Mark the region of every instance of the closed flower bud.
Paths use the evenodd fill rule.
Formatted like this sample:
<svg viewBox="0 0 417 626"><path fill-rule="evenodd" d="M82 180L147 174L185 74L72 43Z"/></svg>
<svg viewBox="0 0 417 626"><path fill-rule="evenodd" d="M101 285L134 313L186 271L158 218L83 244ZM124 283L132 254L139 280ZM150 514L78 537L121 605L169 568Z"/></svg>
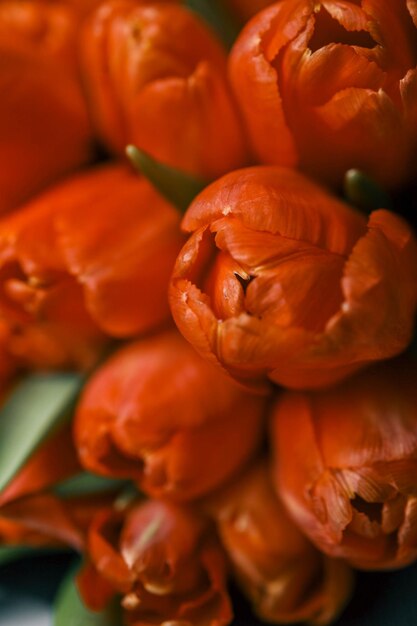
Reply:
<svg viewBox="0 0 417 626"><path fill-rule="evenodd" d="M167 497L177 500L186 500L196 497L217 486L242 466L258 447L263 427L263 414L265 399L243 391L222 373L199 357L177 332L173 331L150 337L134 343L118 352L92 376L86 387L77 410L75 425L75 439L82 464L92 472L135 479L144 491L155 497Z"/></svg>
<svg viewBox="0 0 417 626"><path fill-rule="evenodd" d="M170 205L145 181L121 166L111 165L89 171L55 187L0 223L0 312L9 331L7 342L8 351L22 363L43 367L90 366L107 337L129 337L162 323L170 316L166 293L173 264L183 240L178 228L179 218L176 210Z"/></svg>
<svg viewBox="0 0 417 626"><path fill-rule="evenodd" d="M139 3L135 0L114 0L103 4L91 18L84 34L83 54L85 79L93 119L104 142L116 153L123 153L126 144L133 143L164 163L204 177L214 177L244 164L246 153L240 121L228 85L226 75L226 54L213 34L193 13L174 3Z"/></svg>
<svg viewBox="0 0 417 626"><path fill-rule="evenodd" d="M77 33L75 17L65 4L12 0L5 0L0 5L0 87L1 94L0 113L0 213L14 208L58 178L88 162L92 157L92 133L78 75L76 44Z"/></svg>
<svg viewBox="0 0 417 626"><path fill-rule="evenodd" d="M363 569L382 569L402 567L417 559L417 368L406 361L399 360L372 368L327 391L311 393L285 393L278 399L273 412L272 429L272 444L275 451L275 464L274 473L277 489L293 519L318 547L329 555L346 558L353 566Z"/></svg>
<svg viewBox="0 0 417 626"><path fill-rule="evenodd" d="M131 626L146 624L188 624L194 626L224 626L232 620L231 606L226 589L226 565L223 553L208 522L189 509L158 501L149 501L141 504L135 504L123 512L104 510L97 514L90 527L87 551L90 561L78 577L78 584L82 597L89 607L96 610L102 608L114 593L122 594L125 622Z"/></svg>
<svg viewBox="0 0 417 626"><path fill-rule="evenodd" d="M352 583L351 569L342 561L329 558L320 553L298 529L290 519L274 492L265 462L261 462L253 466L230 485L215 494L207 501L206 506L216 521L223 546L232 564L239 583L251 601L255 613L263 620L274 623L284 623L305 622L316 625L328 624L339 614L350 594Z"/></svg>
<svg viewBox="0 0 417 626"><path fill-rule="evenodd" d="M231 54L231 78L247 127L254 151L262 163L300 167L309 174L331 184L340 184L346 171L351 168L361 169L385 186L396 187L416 174L417 138L417 13L413 0L353 0L341 2L334 0L281 0L257 16L240 35Z"/></svg>
<svg viewBox="0 0 417 626"><path fill-rule="evenodd" d="M257 167L230 173L206 188L190 206L183 221L183 229L193 234L177 259L172 279L170 299L173 316L181 332L204 357L218 363L237 379L251 383L264 380L266 376L273 381L292 388L310 388L324 386L341 379L368 362L389 357L402 351L411 339L417 300L417 243L407 224L400 218L385 210L374 211L366 224L366 218L331 196L297 172L274 167Z"/></svg>

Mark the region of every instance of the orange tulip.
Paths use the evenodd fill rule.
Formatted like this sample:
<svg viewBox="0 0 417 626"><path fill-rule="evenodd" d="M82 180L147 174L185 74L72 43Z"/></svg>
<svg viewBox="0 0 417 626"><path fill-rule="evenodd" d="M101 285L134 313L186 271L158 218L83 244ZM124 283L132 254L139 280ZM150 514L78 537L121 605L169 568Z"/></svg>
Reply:
<svg viewBox="0 0 417 626"><path fill-rule="evenodd" d="M121 350L96 372L88 382L78 407L75 422L75 439L82 464L88 469L99 474L134 479L146 493L156 497L167 497L177 500L187 500L196 497L217 486L240 468L257 448L262 433L265 399L245 392L212 366L201 359L176 332L172 331L141 340Z"/></svg>
<svg viewBox="0 0 417 626"><path fill-rule="evenodd" d="M85 31L83 48L84 72L94 122L103 141L116 153L123 153L126 144L133 143L162 162L202 176L215 177L245 163L246 152L239 118L226 80L226 54L210 30L192 13L174 3L139 3L135 0L113 0L102 5L92 17Z"/></svg>
<svg viewBox="0 0 417 626"><path fill-rule="evenodd" d="M183 222L184 230L193 233L177 260L171 287L171 308L178 328L202 355L218 363L237 379L253 383L267 376L273 381L294 388L311 388L327 385L342 378L370 361L386 358L400 352L410 342L417 301L417 244L407 224L400 218L385 210L374 211L369 220L350 209L296 172L274 167L257 167L231 173L205 189L190 206Z"/></svg>
<svg viewBox="0 0 417 626"><path fill-rule="evenodd" d="M159 196L148 183L121 166L111 165L90 171L66 182L47 192L0 223L0 312L9 330L8 351L21 362L43 367L61 367L66 365L87 366L94 360L107 335L114 337L128 337L160 324L168 318L169 311L166 292L174 261L183 240L178 228L179 217L175 209Z"/></svg>
<svg viewBox="0 0 417 626"><path fill-rule="evenodd" d="M292 623L301 621L316 625L328 624L339 614L349 597L352 585L352 574L350 568L342 561L328 558L318 552L291 521L274 493L266 464L261 462L253 466L233 483L216 494L205 504L217 522L221 541L230 559L241 587L250 599L255 612L261 619L274 623Z"/></svg>
<svg viewBox="0 0 417 626"><path fill-rule="evenodd" d="M253 149L262 163L299 167L311 175L331 184L340 184L348 168L359 168L387 187L396 187L416 174L417 140L417 16L414 2L403 0L282 0L257 16L240 35L231 54L231 79L246 123Z"/></svg>
<svg viewBox="0 0 417 626"><path fill-rule="evenodd" d="M292 516L302 530L327 554L346 558L353 566L364 569L381 569L402 567L417 559L417 367L405 361L398 360L371 369L330 390L317 393L287 393L278 398L273 414L272 443L276 453L274 474L278 491Z"/></svg>
<svg viewBox="0 0 417 626"><path fill-rule="evenodd" d="M17 206L58 178L88 162L92 156L92 133L88 120L86 105L83 99L76 61L76 22L71 12L63 4L14 0L4 0L0 5L0 84L1 88L0 117L0 212L5 212Z"/></svg>
<svg viewBox="0 0 417 626"><path fill-rule="evenodd" d="M123 594L122 605L125 610L125 622L131 626L169 624L191 624L195 626L224 626L232 620L231 606L226 589L226 566L224 556L209 524L191 510L156 501L132 505L129 510L118 513L110 510L99 513L93 521L89 532L88 553L91 563L86 566L79 577L78 584L82 596L87 605L94 610L100 610L115 592Z"/></svg>

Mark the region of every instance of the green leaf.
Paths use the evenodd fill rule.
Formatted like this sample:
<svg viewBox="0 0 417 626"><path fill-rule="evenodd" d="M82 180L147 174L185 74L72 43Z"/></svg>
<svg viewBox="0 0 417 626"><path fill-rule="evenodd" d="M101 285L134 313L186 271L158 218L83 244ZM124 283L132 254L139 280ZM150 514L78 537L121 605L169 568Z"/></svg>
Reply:
<svg viewBox="0 0 417 626"><path fill-rule="evenodd" d="M371 178L358 169L351 169L346 172L344 180L344 193L346 198L351 204L365 212L369 213L375 210L383 208L392 210L392 201L389 195Z"/></svg>
<svg viewBox="0 0 417 626"><path fill-rule="evenodd" d="M129 481L123 480L106 478L104 477L95 475L88 472L83 472L64 481L55 487L54 493L63 498L80 496L84 495L101 493L106 492L120 490L129 485Z"/></svg>
<svg viewBox="0 0 417 626"><path fill-rule="evenodd" d="M0 491L4 489L52 429L68 417L78 395L84 380L83 376L75 373L62 373L60 374L35 374L28 377L15 388L0 412Z"/></svg>
<svg viewBox="0 0 417 626"><path fill-rule="evenodd" d="M121 611L117 603L112 603L106 610L99 612L95 612L91 611L85 607L80 597L74 582L75 573L73 568L70 573L64 580L58 592L55 604L53 626L121 626Z"/></svg>
<svg viewBox="0 0 417 626"><path fill-rule="evenodd" d="M185 6L196 13L207 22L223 42L228 49L231 48L240 32L240 26L237 21L222 3L221 0L185 0Z"/></svg>
<svg viewBox="0 0 417 626"><path fill-rule="evenodd" d="M145 152L132 145L126 146L126 154L135 168L144 175L155 188L172 204L182 212L185 212L191 202L195 197L208 183L198 178L159 162Z"/></svg>

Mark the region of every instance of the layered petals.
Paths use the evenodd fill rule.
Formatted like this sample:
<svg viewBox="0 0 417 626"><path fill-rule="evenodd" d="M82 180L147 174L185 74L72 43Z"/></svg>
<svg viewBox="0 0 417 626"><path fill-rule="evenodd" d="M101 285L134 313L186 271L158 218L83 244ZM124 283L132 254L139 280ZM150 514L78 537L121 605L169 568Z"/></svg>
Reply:
<svg viewBox="0 0 417 626"><path fill-rule="evenodd" d="M273 623L284 623L305 622L316 625L323 625L332 622L341 610L349 597L352 585L352 574L349 567L342 561L329 558L318 552L292 522L274 492L266 463L258 462L231 484L212 496L206 505L216 521L222 543L232 564L238 581L250 600L256 614L263 620Z"/></svg>
<svg viewBox="0 0 417 626"><path fill-rule="evenodd" d="M197 175L212 178L244 164L246 159L246 148L240 121L226 80L226 53L214 36L196 16L176 3L139 3L134 0L113 0L102 5L91 18L85 30L83 48L84 72L93 119L99 134L107 146L116 153L123 153L126 144L133 143L161 161Z"/></svg>
<svg viewBox="0 0 417 626"><path fill-rule="evenodd" d="M182 226L192 234L177 260L172 279L170 297L172 313L180 331L204 357L220 365L236 378L249 384L259 384L267 377L273 381L292 388L310 388L324 386L339 380L368 362L389 357L402 351L411 339L417 300L417 243L410 229L402 219L385 210L374 211L368 221L296 172L275 167L258 167L231 173L205 189L190 206Z"/></svg>
<svg viewBox="0 0 417 626"><path fill-rule="evenodd" d="M87 469L100 474L130 478L136 481L145 492L155 497L165 497L177 500L190 500L214 488L240 468L257 449L262 432L265 398L246 393L215 368L201 359L174 330L136 342L121 350L96 372L87 385L78 407L75 423L75 439L81 462Z"/></svg>
<svg viewBox="0 0 417 626"><path fill-rule="evenodd" d="M417 559L416 523L417 415L417 370L415 364L403 359L376 366L329 390L315 393L285 393L277 400L272 416L272 442L275 453L274 477L277 489L293 519L321 550L332 556L343 557L356 567L364 569L382 569L402 567Z"/></svg>
<svg viewBox="0 0 417 626"><path fill-rule="evenodd" d="M223 626L232 620L231 606L226 589L226 565L223 553L208 522L191 510L158 501L131 504L127 510L121 512L105 510L97 514L90 527L88 547L89 562L79 576L78 585L82 596L87 605L94 610L101 609L115 592L123 595L122 602L126 624L133 626L168 623L191 623L196 626Z"/></svg>
<svg viewBox="0 0 417 626"><path fill-rule="evenodd" d="M414 3L400 0L396 3L389 2L334 0L282 0L261 13L242 31L231 53L230 74L255 154L264 163L299 167L311 175L329 184L339 186L347 169L359 168L387 187L396 187L413 177L417 150L417 127L410 119L402 85L404 81L414 80L417 74L417 36ZM416 106L414 101L412 106L415 116Z"/></svg>
<svg viewBox="0 0 417 626"><path fill-rule="evenodd" d="M63 3L36 2L7 0L0 5L0 90L2 95L0 110L0 213L11 210L60 177L78 168L93 158L93 137L83 96L77 65L77 21L71 10Z"/></svg>
<svg viewBox="0 0 417 626"><path fill-rule="evenodd" d="M109 165L95 169L71 179L42 195L0 224L0 311L8 332L6 343L9 353L21 363L44 367L61 367L68 365L83 367L90 366L108 337L128 337L163 323L169 315L166 291L174 261L183 240L178 228L179 218L176 211L146 182L121 165Z"/></svg>

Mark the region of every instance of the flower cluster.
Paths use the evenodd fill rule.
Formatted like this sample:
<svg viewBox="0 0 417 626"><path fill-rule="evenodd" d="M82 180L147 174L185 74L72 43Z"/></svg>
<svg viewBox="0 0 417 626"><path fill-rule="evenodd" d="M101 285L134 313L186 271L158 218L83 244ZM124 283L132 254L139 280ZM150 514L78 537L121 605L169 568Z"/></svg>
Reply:
<svg viewBox="0 0 417 626"><path fill-rule="evenodd" d="M71 371L86 381L80 395L43 430L28 423L28 441L7 481L0 463L0 546L72 547L84 556L76 581L81 599L90 610L103 611L115 599L126 626L228 626L234 617L227 583L233 578L259 618L278 625L299 622L326 626L338 617L352 593L354 568L368 570L399 568L417 560L417 366L410 351L417 308L417 241L413 230L417 167L417 3L412 0L227 0L214 2L211 24L178 0L5 0L0 7L0 212L0 432L11 432L26 410L14 402L23 380ZM220 37L225 23L237 25L238 36L229 52ZM103 487L77 491L70 481L77 477L101 479ZM179 186L184 198L200 187L182 217L175 200ZM147 164L139 174L126 157L126 146ZM345 175L356 169L356 184Z"/></svg>

